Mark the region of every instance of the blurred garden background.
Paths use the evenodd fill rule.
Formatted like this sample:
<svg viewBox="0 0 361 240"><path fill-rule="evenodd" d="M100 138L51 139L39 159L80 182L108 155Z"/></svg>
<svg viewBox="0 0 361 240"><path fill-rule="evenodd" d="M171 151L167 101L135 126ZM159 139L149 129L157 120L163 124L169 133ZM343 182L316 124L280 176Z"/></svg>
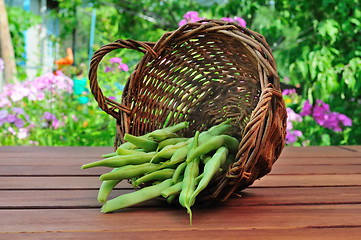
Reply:
<svg viewBox="0 0 361 240"><path fill-rule="evenodd" d="M119 39L132 39L142 41L156 41L166 32L174 30L183 24L205 18L222 19L235 22L264 35L274 54L281 79L288 115L287 144L297 146L320 145L348 145L361 144L361 3L357 0L331 0L309 1L291 0L255 1L239 0L135 0L83 0L0 0L0 145L97 146L113 146L115 131L114 119L100 110L88 89L87 75L91 55L101 46ZM124 84L142 55L132 50L121 50L105 56L98 70L98 79L105 96L110 96L116 101L120 101Z"/></svg>

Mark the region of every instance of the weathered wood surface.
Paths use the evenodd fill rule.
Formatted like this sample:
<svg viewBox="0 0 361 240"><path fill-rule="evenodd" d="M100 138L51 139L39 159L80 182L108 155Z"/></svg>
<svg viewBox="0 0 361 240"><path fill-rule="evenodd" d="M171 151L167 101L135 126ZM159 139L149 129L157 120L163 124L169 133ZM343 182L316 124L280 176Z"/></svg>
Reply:
<svg viewBox="0 0 361 240"><path fill-rule="evenodd" d="M310 147L304 148L286 147L280 158L275 164L271 173L259 180L236 196L223 203L205 208L195 207L193 211L193 223L190 227L187 212L183 208L167 205L157 200L149 201L112 214L102 214L99 209L101 205L96 200L97 190L100 185L98 178L108 168L100 168L81 170L80 165L99 159L101 155L112 151L112 147L0 147L0 239L157 239L169 238L176 239L341 239L360 239L361 233L361 146ZM123 181L111 195L115 196L133 191L128 183Z"/></svg>

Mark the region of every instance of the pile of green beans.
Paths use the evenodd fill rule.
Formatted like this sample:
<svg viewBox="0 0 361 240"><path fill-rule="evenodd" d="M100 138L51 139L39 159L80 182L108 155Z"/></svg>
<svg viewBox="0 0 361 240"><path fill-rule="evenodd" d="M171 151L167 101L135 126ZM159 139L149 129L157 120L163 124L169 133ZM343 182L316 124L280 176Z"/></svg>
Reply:
<svg viewBox="0 0 361 240"><path fill-rule="evenodd" d="M98 193L98 201L103 204L101 211L104 213L113 212L162 195L170 203L178 198L179 204L186 208L192 224L192 215L191 208L196 202L196 198L208 185L214 178L226 172L231 159L238 151L239 143L237 139L229 135L232 127L229 120L226 121L202 132L197 131L193 137L189 138L179 136L176 132L188 127L188 122L183 122L170 127L159 129L142 136L134 136L126 133L124 137L126 142L119 146L115 152L103 155L101 160L83 165L82 169L97 167L105 167L114 168L110 171L99 176L102 183ZM109 194L121 180L129 180L136 191L116 197L112 199L108 199Z"/></svg>

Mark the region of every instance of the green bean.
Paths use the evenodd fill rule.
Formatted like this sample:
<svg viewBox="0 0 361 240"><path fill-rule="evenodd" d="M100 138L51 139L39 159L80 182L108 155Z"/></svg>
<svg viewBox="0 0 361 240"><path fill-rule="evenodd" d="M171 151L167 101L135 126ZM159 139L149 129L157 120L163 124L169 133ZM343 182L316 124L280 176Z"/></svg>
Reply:
<svg viewBox="0 0 361 240"><path fill-rule="evenodd" d="M118 145L118 150L119 148L131 150L133 149L137 149L138 147L130 142L126 142L124 143L119 146Z"/></svg>
<svg viewBox="0 0 361 240"><path fill-rule="evenodd" d="M172 176L175 171L176 170L167 168L165 169L157 170L153 172L147 174L139 178L134 182L134 186L137 187L141 184L149 181L156 180L164 180L172 177Z"/></svg>
<svg viewBox="0 0 361 240"><path fill-rule="evenodd" d="M131 206L151 199L160 196L162 191L172 185L172 179L168 179L156 185L149 186L133 192L127 194L121 195L120 196L113 199L107 201L102 207L101 211L104 213L112 212L117 210Z"/></svg>
<svg viewBox="0 0 361 240"><path fill-rule="evenodd" d="M172 195L168 197L167 196L166 200L168 204L171 204L174 200L176 197L176 195Z"/></svg>
<svg viewBox="0 0 361 240"><path fill-rule="evenodd" d="M204 189L205 189L211 180L218 171L220 169L221 165L223 165L226 160L228 152L228 149L225 147L220 147L209 161L205 164L203 172L204 174L203 178L201 179L197 187L190 198L189 203L191 205L193 205L195 201L197 195Z"/></svg>
<svg viewBox="0 0 361 240"><path fill-rule="evenodd" d="M233 137L226 135L218 135L220 136L215 136L211 138L207 141L198 146L192 153L187 156L186 162L188 162L195 158L197 158L208 153L221 147L221 146L225 146L232 152L237 152L238 150L239 143L237 139Z"/></svg>
<svg viewBox="0 0 361 240"><path fill-rule="evenodd" d="M189 126L189 122L180 122L182 123L175 124L175 125L163 128L165 130L172 132L176 132L180 130L188 127Z"/></svg>
<svg viewBox="0 0 361 240"><path fill-rule="evenodd" d="M135 154L144 153L144 151L141 151L144 149L139 149L135 150L122 148L118 148L116 151L116 154L119 155L128 155Z"/></svg>
<svg viewBox="0 0 361 240"><path fill-rule="evenodd" d="M101 160L94 162L82 165L81 169L85 169L89 168L102 166L107 167L122 167L120 166L139 164L143 163L148 162L154 157L155 153L156 152L151 152L147 153L140 153L129 155L119 155Z"/></svg>
<svg viewBox="0 0 361 240"><path fill-rule="evenodd" d="M161 195L166 198L167 198L172 195L179 194L181 192L182 188L182 181L179 182L171 186L163 191L162 191ZM195 178L195 184L197 185L202 178L204 174L203 172L202 174L201 174Z"/></svg>
<svg viewBox="0 0 361 240"><path fill-rule="evenodd" d="M116 171L103 174L100 177L100 181L107 180L119 180L128 179L141 176L148 172L153 171L158 169L160 165L159 164L147 163L142 163L144 164L134 165L128 165L121 167L117 170Z"/></svg>
<svg viewBox="0 0 361 240"><path fill-rule="evenodd" d="M164 159L168 159L172 157L172 156L175 152L178 149L185 146L187 143L185 142L181 142L174 145L169 145L165 147L154 156L151 161L152 163L155 160Z"/></svg>
<svg viewBox="0 0 361 240"><path fill-rule="evenodd" d="M98 192L98 196L97 200L101 203L104 203L107 199L110 193L114 188L121 180L105 180L107 181L103 181L100 187ZM116 168L112 170L112 172L117 170L117 168Z"/></svg>
<svg viewBox="0 0 361 240"><path fill-rule="evenodd" d="M192 214L189 203L190 198L192 195L195 189L196 184L195 183L195 179L199 174L199 167L200 159L199 157L197 158L193 158L187 165L185 169L184 175L182 183L182 189L180 193L179 199L179 203L184 207L186 208L190 218L190 226L192 223ZM199 132L197 131L195 135L193 143L192 142L192 147L189 153L191 154L197 149L198 145Z"/></svg>
<svg viewBox="0 0 361 240"><path fill-rule="evenodd" d="M181 138L177 137L179 138L172 138L166 139L160 142L159 142L158 146L158 150L160 150L169 145L174 145L180 142L185 142L189 139L187 138Z"/></svg>
<svg viewBox="0 0 361 240"><path fill-rule="evenodd" d="M186 165L186 163L184 162L180 164L179 164L174 173L172 177L172 181L174 184L178 182L178 179L180 175L181 177L181 173L182 175L185 169Z"/></svg>
<svg viewBox="0 0 361 240"><path fill-rule="evenodd" d="M154 131L148 135L149 138L155 141L162 141L169 138L175 138L179 137L176 133L163 129L159 129Z"/></svg>
<svg viewBox="0 0 361 240"><path fill-rule="evenodd" d="M155 151L157 149L158 145L158 143L156 142L143 137L139 137L129 134L125 134L124 136L124 140L125 140L132 143L133 144L143 149L147 152Z"/></svg>
<svg viewBox="0 0 361 240"><path fill-rule="evenodd" d="M117 152L113 152L111 153L103 154L102 157L105 158L112 157L117 155Z"/></svg>
<svg viewBox="0 0 361 240"><path fill-rule="evenodd" d="M200 160L201 159L197 158L191 161L186 167L183 180L182 187L179 198L179 202L182 206L186 208L190 218L190 226L192 223L192 213L190 208L191 206L189 203L190 198L192 195L195 189L195 179L199 174L199 164Z"/></svg>

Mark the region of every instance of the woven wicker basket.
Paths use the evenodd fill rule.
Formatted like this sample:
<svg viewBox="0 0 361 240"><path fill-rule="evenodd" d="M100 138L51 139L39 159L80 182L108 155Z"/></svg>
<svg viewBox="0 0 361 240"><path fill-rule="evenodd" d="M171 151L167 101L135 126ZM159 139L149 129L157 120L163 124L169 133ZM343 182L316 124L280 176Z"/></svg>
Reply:
<svg viewBox="0 0 361 240"><path fill-rule="evenodd" d="M115 147L122 142L125 133L141 135L147 132L183 121L189 121L189 127L182 135L193 136L195 130L204 130L229 118L233 119L233 134L240 142L239 150L227 173L214 180L202 195L203 200L214 199L225 200L234 192L246 188L259 178L270 172L272 166L279 156L285 144L286 126L286 110L280 88L280 83L272 53L263 36L244 27L228 22L217 20L203 20L199 22L186 24L174 31L166 33L155 43L130 40L119 40L101 47L94 55L91 61L89 76L91 90L100 108L116 119L117 130ZM116 102L104 96L97 82L97 71L100 61L107 53L120 48L134 49L144 54L125 85L121 103Z"/></svg>

